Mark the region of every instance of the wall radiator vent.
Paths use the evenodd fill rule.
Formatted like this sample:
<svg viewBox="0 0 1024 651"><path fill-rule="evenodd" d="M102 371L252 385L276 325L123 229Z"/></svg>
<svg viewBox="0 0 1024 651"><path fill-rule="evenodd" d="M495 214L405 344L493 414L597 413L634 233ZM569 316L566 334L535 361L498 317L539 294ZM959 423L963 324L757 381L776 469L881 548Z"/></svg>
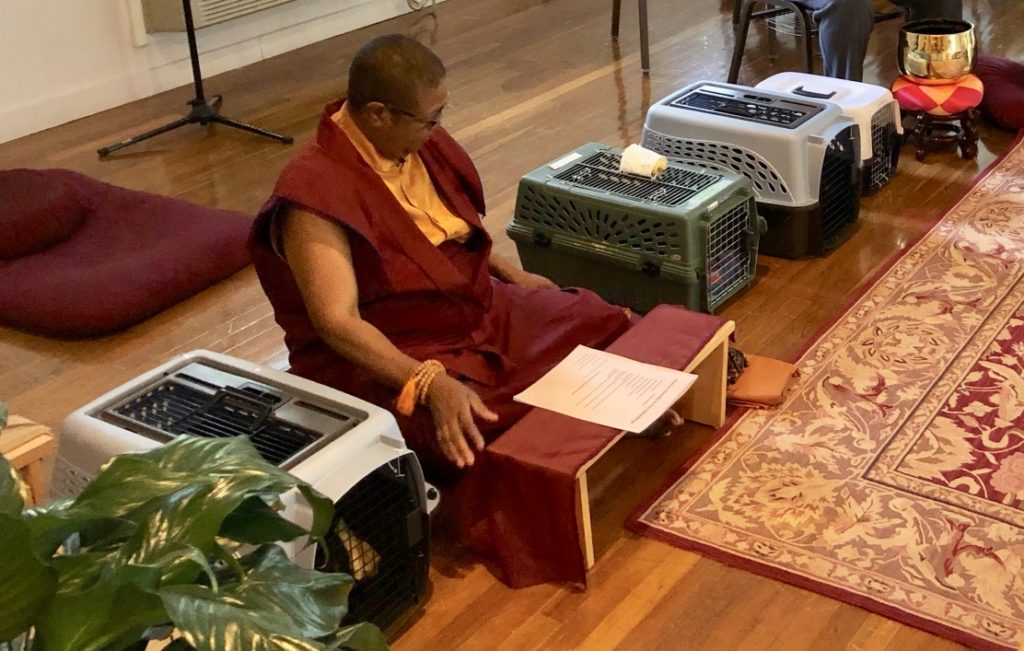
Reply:
<svg viewBox="0 0 1024 651"><path fill-rule="evenodd" d="M194 25L196 29L209 26L293 1L294 0L190 0ZM181 0L141 0L146 31L150 33L163 32L185 32L185 23L183 9Z"/></svg>

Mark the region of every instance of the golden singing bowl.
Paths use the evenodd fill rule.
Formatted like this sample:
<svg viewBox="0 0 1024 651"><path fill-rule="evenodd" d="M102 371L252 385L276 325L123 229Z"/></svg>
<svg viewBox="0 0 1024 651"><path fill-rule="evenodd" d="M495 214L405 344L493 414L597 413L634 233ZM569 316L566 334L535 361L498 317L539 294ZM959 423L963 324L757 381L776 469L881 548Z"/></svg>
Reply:
<svg viewBox="0 0 1024 651"><path fill-rule="evenodd" d="M977 54L974 26L969 22L961 20L930 19L906 23L901 29L898 47L898 67L901 74L915 83L933 85L954 83L972 72Z"/></svg>

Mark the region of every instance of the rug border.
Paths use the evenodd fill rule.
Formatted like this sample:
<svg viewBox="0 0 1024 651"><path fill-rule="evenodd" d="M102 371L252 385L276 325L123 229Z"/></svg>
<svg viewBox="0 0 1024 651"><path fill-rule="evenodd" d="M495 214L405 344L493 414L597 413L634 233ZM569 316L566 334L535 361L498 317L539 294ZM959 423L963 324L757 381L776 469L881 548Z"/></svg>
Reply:
<svg viewBox="0 0 1024 651"><path fill-rule="evenodd" d="M881 602L786 570L781 570L695 540L670 535L641 521L641 516L647 511L732 429L749 408L738 408L689 459L666 479L653 494L631 512L624 524L625 528L635 534L660 541L685 550L694 551L729 566L738 568L835 599L945 638L961 644L988 651L1015 651L1016 647L1002 645L930 619L904 611ZM944 210L940 213L898 253L884 263L865 281L857 288L852 296L829 321L817 329L789 360L795 363L825 334L898 262L938 225L947 214L952 210L1001 163L1024 142L1023 128L1008 148L975 177Z"/></svg>

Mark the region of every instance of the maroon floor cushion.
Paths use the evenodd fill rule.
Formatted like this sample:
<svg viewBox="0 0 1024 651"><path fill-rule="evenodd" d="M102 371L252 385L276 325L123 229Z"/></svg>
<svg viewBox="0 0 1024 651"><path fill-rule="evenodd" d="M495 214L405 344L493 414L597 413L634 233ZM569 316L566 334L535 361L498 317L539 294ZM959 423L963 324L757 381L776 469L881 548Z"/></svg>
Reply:
<svg viewBox="0 0 1024 651"><path fill-rule="evenodd" d="M175 304L248 265L246 239L252 218L241 213L204 207L180 200L113 186L70 170L0 170L0 325L56 337L80 338L101 336L125 329Z"/></svg>
<svg viewBox="0 0 1024 651"><path fill-rule="evenodd" d="M980 108L986 118L1000 127L1013 130L1024 129L1024 64L993 56L979 56L973 72L984 82L985 95Z"/></svg>

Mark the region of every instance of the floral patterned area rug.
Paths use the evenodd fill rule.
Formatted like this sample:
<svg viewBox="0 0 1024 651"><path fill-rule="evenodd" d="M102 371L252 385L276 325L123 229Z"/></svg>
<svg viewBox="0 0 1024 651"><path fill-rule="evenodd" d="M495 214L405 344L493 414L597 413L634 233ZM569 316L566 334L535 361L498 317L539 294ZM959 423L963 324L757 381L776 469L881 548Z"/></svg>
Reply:
<svg viewBox="0 0 1024 651"><path fill-rule="evenodd" d="M929 232L877 277L864 294L816 338L797 362L800 377L777 410L744 412L658 496L630 518L634 531L867 608L889 617L983 649L1016 649L1024 640L1024 146L1020 139Z"/></svg>

